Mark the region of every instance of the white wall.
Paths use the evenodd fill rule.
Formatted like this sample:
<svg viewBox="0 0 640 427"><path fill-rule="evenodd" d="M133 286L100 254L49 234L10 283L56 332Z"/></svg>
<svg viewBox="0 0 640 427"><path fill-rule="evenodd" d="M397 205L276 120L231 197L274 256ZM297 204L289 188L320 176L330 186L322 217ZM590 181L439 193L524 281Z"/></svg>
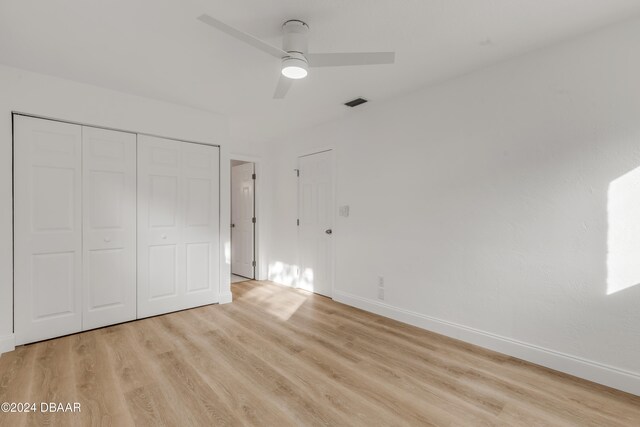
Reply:
<svg viewBox="0 0 640 427"><path fill-rule="evenodd" d="M245 145L231 140L228 135L226 119L219 115L126 94L52 77L0 66L0 353L13 348L12 217L12 142L11 111L17 111L60 119L176 138L217 144L221 145L221 224L229 224L229 152L261 156L261 147L253 145ZM229 267L223 258L222 264L220 297L222 302L229 302L231 298L229 287ZM221 226L223 250L229 243L229 227Z"/></svg>
<svg viewBox="0 0 640 427"><path fill-rule="evenodd" d="M271 279L292 284L296 257L296 156L332 146L336 152L337 205L351 205L350 218L335 217L335 299L612 386L640 394L640 284L640 238L640 177L627 173L640 166L640 22L634 21L523 56L395 100L364 105L342 119L280 141L270 160L274 194L269 261ZM375 300L378 275L386 277L386 301Z"/></svg>

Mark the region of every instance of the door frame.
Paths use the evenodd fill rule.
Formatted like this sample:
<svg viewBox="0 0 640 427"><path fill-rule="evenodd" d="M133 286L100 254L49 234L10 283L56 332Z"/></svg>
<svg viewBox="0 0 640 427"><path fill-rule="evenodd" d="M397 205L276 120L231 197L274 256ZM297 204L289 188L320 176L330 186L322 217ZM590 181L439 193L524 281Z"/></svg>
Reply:
<svg viewBox="0 0 640 427"><path fill-rule="evenodd" d="M89 123L70 120L22 112L13 110L12 112L11 110L12 120L14 116L24 116L39 119L65 123L70 124L101 129L148 136L181 142L217 147L222 150L222 145L215 143L211 143L186 139L177 138L140 131L106 126ZM12 134L12 142L14 136Z"/></svg>
<svg viewBox="0 0 640 427"><path fill-rule="evenodd" d="M260 225L265 221L262 215L262 189L261 185L264 169L262 166L262 160L260 157L237 154L229 153L228 157L229 167L229 191L231 187L231 161L235 160L253 163L256 176L254 183L254 215L256 219L254 226L254 259L256 263L254 270L255 280L266 280L266 274L262 268L267 264L263 260L264 252L261 248L261 230L264 228ZM231 268L231 248L229 248L229 279L232 275ZM229 219L231 220L231 192L229 192ZM229 240L231 246L231 232L229 227ZM231 221L225 226L230 227Z"/></svg>
<svg viewBox="0 0 640 427"><path fill-rule="evenodd" d="M336 199L337 201L336 162L336 148L332 146L325 146L312 150L307 150L300 152L296 155L296 172L300 170L300 158L322 153L330 152L331 163L332 191L331 209L332 215L332 236L330 244L331 250L331 256L329 262L331 266L330 282L331 296L326 298L334 299L336 278L335 247L335 239L337 228ZM297 288L301 272L300 269L301 264L300 251L300 227L296 225L296 243L297 251L296 268L297 272L296 276L295 287ZM297 218L300 219L300 181L299 174L296 178L296 208Z"/></svg>

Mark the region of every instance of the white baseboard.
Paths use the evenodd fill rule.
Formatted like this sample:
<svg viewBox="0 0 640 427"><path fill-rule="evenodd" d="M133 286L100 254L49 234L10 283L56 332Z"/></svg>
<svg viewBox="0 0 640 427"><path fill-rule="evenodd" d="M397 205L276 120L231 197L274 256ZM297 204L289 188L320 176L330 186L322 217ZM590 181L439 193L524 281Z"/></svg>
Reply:
<svg viewBox="0 0 640 427"><path fill-rule="evenodd" d="M228 292L230 293L224 293L219 295L219 304L224 304L231 303L233 298L232 295L232 293Z"/></svg>
<svg viewBox="0 0 640 427"><path fill-rule="evenodd" d="M4 336L0 336L0 354L12 351L15 349L15 338L14 334Z"/></svg>
<svg viewBox="0 0 640 427"><path fill-rule="evenodd" d="M545 348L512 339L432 317L340 291L334 291L334 300L370 312L476 345L578 377L640 396L640 374L628 371Z"/></svg>

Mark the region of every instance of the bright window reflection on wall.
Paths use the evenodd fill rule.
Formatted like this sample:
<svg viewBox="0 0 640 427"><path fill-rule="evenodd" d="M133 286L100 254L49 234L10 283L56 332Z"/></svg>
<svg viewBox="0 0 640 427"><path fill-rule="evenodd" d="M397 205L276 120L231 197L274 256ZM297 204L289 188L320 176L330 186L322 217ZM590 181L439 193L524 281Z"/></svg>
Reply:
<svg viewBox="0 0 640 427"><path fill-rule="evenodd" d="M607 260L607 294L610 295L640 284L640 168L636 168L610 183L608 191L608 201L607 205L608 227L607 245L608 249Z"/></svg>
<svg viewBox="0 0 640 427"><path fill-rule="evenodd" d="M291 265L279 261L270 264L268 268L268 276L269 280L282 284L290 286L295 286L298 279L298 272L299 268L295 265Z"/></svg>
<svg viewBox="0 0 640 427"><path fill-rule="evenodd" d="M299 278L297 284L297 288L309 291L310 292L314 292L314 274L313 269L309 268L305 268Z"/></svg>

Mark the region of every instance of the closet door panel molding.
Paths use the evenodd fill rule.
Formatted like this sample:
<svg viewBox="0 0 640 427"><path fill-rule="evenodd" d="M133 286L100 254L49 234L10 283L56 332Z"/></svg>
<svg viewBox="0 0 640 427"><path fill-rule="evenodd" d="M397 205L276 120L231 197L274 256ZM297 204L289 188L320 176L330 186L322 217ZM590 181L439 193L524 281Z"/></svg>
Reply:
<svg viewBox="0 0 640 427"><path fill-rule="evenodd" d="M14 116L14 125L14 311L16 344L20 345L80 331L82 307L81 295L82 269L82 250L81 161L82 151L80 126L48 120L43 120L22 116Z"/></svg>
<svg viewBox="0 0 640 427"><path fill-rule="evenodd" d="M144 135L140 135L138 142L138 317L140 318L217 302L219 289L218 247L219 237L219 164L217 147L189 143Z"/></svg>
<svg viewBox="0 0 640 427"><path fill-rule="evenodd" d="M218 302L219 274L218 264L219 232L219 148L197 144L184 143L182 147L183 157L183 193L184 218L183 239L186 262L185 303L188 307L202 305L202 300L214 302Z"/></svg>
<svg viewBox="0 0 640 427"><path fill-rule="evenodd" d="M136 134L88 127L83 127L83 302L83 330L90 329L136 319Z"/></svg>

